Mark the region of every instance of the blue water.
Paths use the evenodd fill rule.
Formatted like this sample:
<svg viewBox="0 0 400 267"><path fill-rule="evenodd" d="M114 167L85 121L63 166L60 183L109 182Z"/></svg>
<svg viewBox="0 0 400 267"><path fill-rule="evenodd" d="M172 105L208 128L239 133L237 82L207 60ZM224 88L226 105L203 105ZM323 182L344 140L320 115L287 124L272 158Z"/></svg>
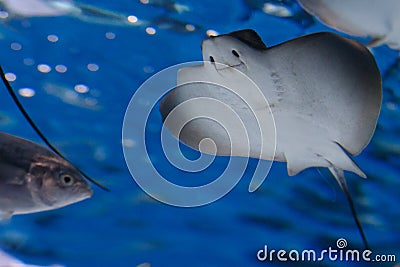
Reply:
<svg viewBox="0 0 400 267"><path fill-rule="evenodd" d="M256 253L266 245L272 249L311 249L320 250L335 246L337 238L345 238L351 247L362 247L361 241L344 195L332 177L324 171L308 170L294 177L288 177L285 164L274 163L270 174L257 192L248 194L247 187L257 161L251 160L247 171L237 187L217 202L198 208L179 208L160 203L147 196L132 179L124 161L121 142L122 124L126 107L135 91L145 80L166 67L179 63L201 59L200 43L208 29L223 33L245 28L253 28L259 33L268 46L314 31L331 30L308 16L292 1L281 1L294 15L284 18L266 14L260 9L265 1L250 0L196 1L150 0L147 5L134 0L106 1L80 1L103 10L78 16L7 18L0 19L0 62L6 72L17 76L12 85L15 89L30 88L36 93L31 98L20 96L21 101L43 132L64 155L91 176L96 178L111 189L110 194L94 187L95 194L91 199L57 210L35 214L16 216L9 222L0 226L0 248L28 263L40 265L61 264L69 267L106 266L135 266L146 263L156 266L219 266L262 266L267 264L256 261ZM374 253L395 254L400 262L399 186L400 162L400 68L396 61L397 53L384 46L373 50L384 77L384 101L375 136L364 152L354 159L369 177L366 181L349 173L348 182L367 236ZM0 89L0 130L36 141L41 142L22 117L5 90ZM163 157L158 137L162 124L160 115L155 111L149 120L147 138L152 158L159 169L169 170L166 161L157 159ZM275 263L268 266L368 266L364 264L333 262L320 263ZM103 11L112 11L116 14L133 15L149 23L141 26L130 25ZM219 159L208 172L219 173L226 163L224 159ZM45 74L37 69L39 64L51 66L51 71ZM85 85L88 91L81 93L74 90L76 84ZM153 35L146 32L147 27L157 30ZM190 32L184 27L189 24L196 28ZM375 266L395 266L393 262ZM171 170L171 179L179 171ZM188 151L188 155L196 156L196 152ZM61 65L68 69L64 74Z"/></svg>

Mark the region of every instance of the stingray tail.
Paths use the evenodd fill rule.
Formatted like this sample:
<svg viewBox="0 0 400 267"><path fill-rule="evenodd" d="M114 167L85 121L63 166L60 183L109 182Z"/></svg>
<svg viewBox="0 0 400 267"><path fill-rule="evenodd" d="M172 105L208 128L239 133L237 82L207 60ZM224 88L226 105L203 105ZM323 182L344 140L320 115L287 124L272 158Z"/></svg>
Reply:
<svg viewBox="0 0 400 267"><path fill-rule="evenodd" d="M359 219L357 214L353 200L350 193L345 179L344 172L342 169L338 169L334 167L329 167L329 169L332 174L337 181L344 192L347 198L352 214L365 247L365 249L370 249L368 243L368 242Z"/></svg>

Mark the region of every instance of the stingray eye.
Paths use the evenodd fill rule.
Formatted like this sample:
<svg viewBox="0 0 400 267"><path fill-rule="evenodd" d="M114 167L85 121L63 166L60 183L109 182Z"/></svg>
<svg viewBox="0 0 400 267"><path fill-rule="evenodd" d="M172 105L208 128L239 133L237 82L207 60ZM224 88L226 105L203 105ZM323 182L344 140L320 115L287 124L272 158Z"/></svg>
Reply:
<svg viewBox="0 0 400 267"><path fill-rule="evenodd" d="M211 56L209 57L210 61L210 62L215 63L215 61L213 57Z"/></svg>
<svg viewBox="0 0 400 267"><path fill-rule="evenodd" d="M62 174L60 177L60 178L62 185L66 186L70 186L74 184L74 179L71 175L67 174Z"/></svg>
<svg viewBox="0 0 400 267"><path fill-rule="evenodd" d="M239 58L240 57L239 53L235 50L233 50L231 51L234 56Z"/></svg>

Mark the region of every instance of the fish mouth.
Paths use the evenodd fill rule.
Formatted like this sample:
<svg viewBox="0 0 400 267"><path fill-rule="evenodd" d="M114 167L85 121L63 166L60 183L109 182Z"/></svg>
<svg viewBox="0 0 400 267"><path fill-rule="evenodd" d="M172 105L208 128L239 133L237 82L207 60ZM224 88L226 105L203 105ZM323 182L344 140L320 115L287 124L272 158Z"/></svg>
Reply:
<svg viewBox="0 0 400 267"><path fill-rule="evenodd" d="M247 68L245 63L242 61L239 62L241 63L233 64L228 64L216 62L209 62L215 67L216 71L224 71L232 68L240 71L241 69L246 68Z"/></svg>
<svg viewBox="0 0 400 267"><path fill-rule="evenodd" d="M78 194L80 194L82 198L82 199L86 199L91 197L93 194L93 190L92 190L89 188L81 188L78 190Z"/></svg>
<svg viewBox="0 0 400 267"><path fill-rule="evenodd" d="M236 68L234 69L241 67L241 66L245 66L244 63L238 63L240 64L229 65L221 64L215 65L215 67L217 71L221 71L231 68ZM220 66L222 67L217 67Z"/></svg>
<svg viewBox="0 0 400 267"><path fill-rule="evenodd" d="M89 189L87 189L84 194L83 194L85 198L89 198L93 196L93 190Z"/></svg>

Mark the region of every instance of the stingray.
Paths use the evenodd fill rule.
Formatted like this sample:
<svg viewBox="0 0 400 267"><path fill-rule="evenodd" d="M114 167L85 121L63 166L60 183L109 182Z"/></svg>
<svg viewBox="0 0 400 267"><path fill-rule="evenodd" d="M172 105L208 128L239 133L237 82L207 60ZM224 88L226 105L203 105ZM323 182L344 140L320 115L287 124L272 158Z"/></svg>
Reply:
<svg viewBox="0 0 400 267"><path fill-rule="evenodd" d="M289 175L295 175L309 167L325 167L329 169L346 195L354 218L364 243L368 247L366 238L355 210L354 205L345 180L344 171L352 172L364 178L365 174L349 156L358 154L366 147L373 135L379 114L382 100L381 76L373 56L366 47L359 43L332 33L323 32L308 35L268 48L254 30L243 30L208 38L202 42L203 64L183 68L178 71L178 86L166 95L160 103L160 110L165 126L182 142L192 148L208 154L248 157L277 161L286 162ZM224 126L214 118L201 118L200 113L213 114L218 118L227 114L213 104L215 99L225 104L241 119L241 124ZM246 129L248 139L236 133L243 125ZM260 89L261 96L251 88L251 81ZM192 102L189 106L184 103L196 100L210 99L210 102ZM208 140L213 140L213 144L207 146ZM270 129L275 125L276 134ZM229 124L229 118L222 122Z"/></svg>
<svg viewBox="0 0 400 267"><path fill-rule="evenodd" d="M372 39L369 45L374 46L385 44L394 49L400 49L400 16L398 15L400 8L400 1L396 0L388 0L384 1L376 0L349 0L345 1L337 0L297 0L306 11L317 17L322 22L338 30L354 36L371 37Z"/></svg>

